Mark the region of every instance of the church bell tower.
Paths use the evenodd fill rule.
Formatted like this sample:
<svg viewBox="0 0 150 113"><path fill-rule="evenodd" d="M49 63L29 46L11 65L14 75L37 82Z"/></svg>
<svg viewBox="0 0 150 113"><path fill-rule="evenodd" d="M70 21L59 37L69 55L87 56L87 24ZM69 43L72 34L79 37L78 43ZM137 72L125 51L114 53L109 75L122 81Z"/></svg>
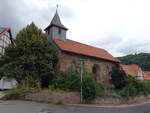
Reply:
<svg viewBox="0 0 150 113"><path fill-rule="evenodd" d="M54 39L58 39L64 41L66 40L66 33L68 29L62 24L59 16L57 10L56 11L56 12L51 22L44 30L45 30L47 35L48 35L48 39L51 41Z"/></svg>

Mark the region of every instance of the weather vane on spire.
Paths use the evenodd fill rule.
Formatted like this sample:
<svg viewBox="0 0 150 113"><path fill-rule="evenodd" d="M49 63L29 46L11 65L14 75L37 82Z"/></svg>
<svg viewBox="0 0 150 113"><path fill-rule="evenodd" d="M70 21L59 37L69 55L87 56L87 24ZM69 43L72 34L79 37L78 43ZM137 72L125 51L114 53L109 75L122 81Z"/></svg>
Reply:
<svg viewBox="0 0 150 113"><path fill-rule="evenodd" d="M57 3L56 8L56 12L58 9L59 5Z"/></svg>

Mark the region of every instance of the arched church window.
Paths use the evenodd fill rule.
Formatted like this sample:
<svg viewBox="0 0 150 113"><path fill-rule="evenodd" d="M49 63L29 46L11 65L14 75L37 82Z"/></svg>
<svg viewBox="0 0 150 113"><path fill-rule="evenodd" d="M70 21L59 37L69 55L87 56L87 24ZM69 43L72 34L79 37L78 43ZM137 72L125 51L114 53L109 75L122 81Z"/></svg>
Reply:
<svg viewBox="0 0 150 113"><path fill-rule="evenodd" d="M93 74L96 74L97 72L96 65L95 67L94 65L92 70Z"/></svg>
<svg viewBox="0 0 150 113"><path fill-rule="evenodd" d="M97 64L93 64L95 65L92 67L92 72L94 75L95 80L97 80L97 77L100 70L99 71L99 66Z"/></svg>

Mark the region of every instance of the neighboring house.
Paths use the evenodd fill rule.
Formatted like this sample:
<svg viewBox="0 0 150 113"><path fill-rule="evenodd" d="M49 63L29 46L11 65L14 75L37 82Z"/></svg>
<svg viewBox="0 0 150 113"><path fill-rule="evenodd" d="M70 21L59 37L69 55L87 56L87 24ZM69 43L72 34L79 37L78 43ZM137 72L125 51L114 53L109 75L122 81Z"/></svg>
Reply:
<svg viewBox="0 0 150 113"><path fill-rule="evenodd" d="M102 83L105 87L113 87L113 86L110 82L111 78L111 74L113 67L119 65L119 60L111 55L106 50L98 48L77 42L66 38L66 33L68 29L61 23L57 10L50 24L45 30L48 37L50 41L55 49L57 54L58 60L57 67L56 65L57 70L66 71L70 69L75 69L75 68L79 69L81 67L81 63L82 64L84 71L90 72L93 73L94 76L97 81L98 82Z"/></svg>
<svg viewBox="0 0 150 113"><path fill-rule="evenodd" d="M144 80L150 80L150 71L144 71Z"/></svg>
<svg viewBox="0 0 150 113"><path fill-rule="evenodd" d="M0 80L0 88L1 90L8 89L12 89L17 87L18 82L13 78L2 77Z"/></svg>
<svg viewBox="0 0 150 113"><path fill-rule="evenodd" d="M6 48L9 44L13 43L11 31L9 28L6 28L0 27L0 56L3 55L4 55L5 51L5 46Z"/></svg>
<svg viewBox="0 0 150 113"><path fill-rule="evenodd" d="M13 43L12 35L11 32L10 28L8 28L0 27L0 56L4 55L5 51L5 49L9 44ZM12 78L11 78L4 77L0 78L0 87L1 91L3 89L11 89L17 86L17 81L16 80Z"/></svg>
<svg viewBox="0 0 150 113"><path fill-rule="evenodd" d="M125 65L121 64L120 66L122 70L127 74L125 75L131 75L135 76L137 80L143 80L144 79L144 75L142 69L141 70L140 66L136 65Z"/></svg>

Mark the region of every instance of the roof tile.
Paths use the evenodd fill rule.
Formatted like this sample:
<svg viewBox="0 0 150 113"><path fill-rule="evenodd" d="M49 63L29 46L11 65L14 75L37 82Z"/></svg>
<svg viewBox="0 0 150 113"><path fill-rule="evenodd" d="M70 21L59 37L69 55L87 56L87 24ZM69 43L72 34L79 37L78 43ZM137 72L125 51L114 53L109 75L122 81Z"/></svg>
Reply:
<svg viewBox="0 0 150 113"><path fill-rule="evenodd" d="M144 71L144 80L150 80L150 71Z"/></svg>
<svg viewBox="0 0 150 113"><path fill-rule="evenodd" d="M134 65L124 65L122 64L120 65L123 71L127 74L134 75L134 76L138 75L138 72L140 67L137 65L132 64Z"/></svg>
<svg viewBox="0 0 150 113"><path fill-rule="evenodd" d="M121 62L116 58L114 57L105 50L103 49L98 48L84 44L71 40L66 39L65 41L57 40L59 39L54 39L55 44L61 49L61 50L75 53L89 56L98 58L107 60L115 62Z"/></svg>

